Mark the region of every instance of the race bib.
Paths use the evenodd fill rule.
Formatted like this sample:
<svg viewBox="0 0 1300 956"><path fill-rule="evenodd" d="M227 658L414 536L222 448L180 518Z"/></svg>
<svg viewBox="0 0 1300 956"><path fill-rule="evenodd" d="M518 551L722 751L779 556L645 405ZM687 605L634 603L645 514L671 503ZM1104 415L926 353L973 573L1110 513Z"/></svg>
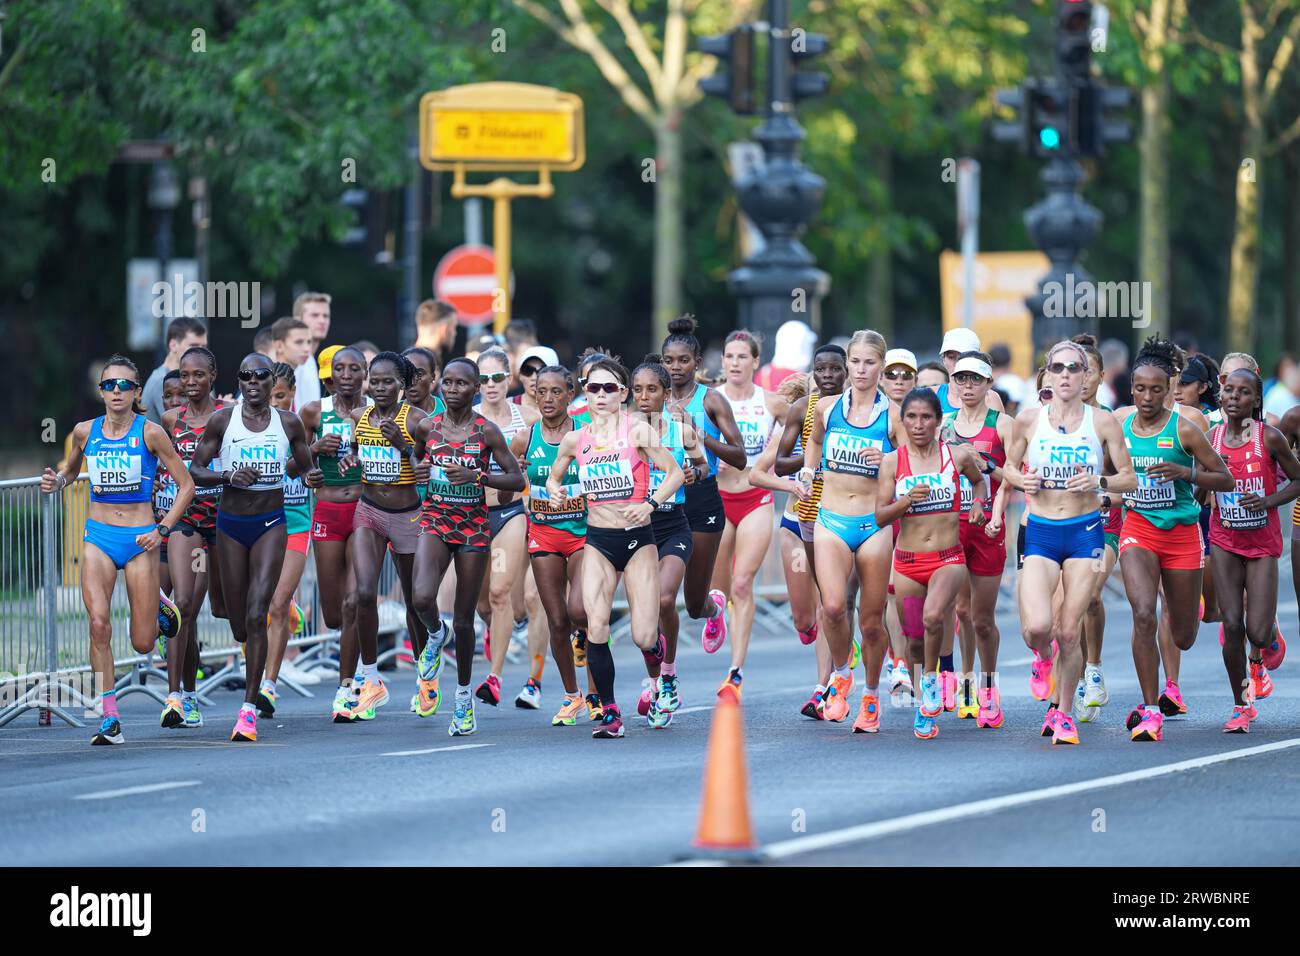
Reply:
<svg viewBox="0 0 1300 956"><path fill-rule="evenodd" d="M1171 481L1160 482L1143 472L1138 475L1138 487L1132 491L1124 493L1125 504L1131 508L1148 511L1155 511L1173 508L1176 503L1176 492L1175 483Z"/></svg>
<svg viewBox="0 0 1300 956"><path fill-rule="evenodd" d="M88 470L92 486L96 494L126 494L140 491L142 483L142 456L128 454L121 452L103 452L88 456Z"/></svg>
<svg viewBox="0 0 1300 956"><path fill-rule="evenodd" d="M284 483L283 498L285 506L303 505L307 501L308 490L303 479L299 477L286 476Z"/></svg>
<svg viewBox="0 0 1300 956"><path fill-rule="evenodd" d="M919 485L928 487L929 492L926 498L916 504L907 512L908 516L953 510L955 490L951 482L944 481L940 475L933 473L900 477L896 483L895 496L899 499L909 497L910 491Z"/></svg>
<svg viewBox="0 0 1300 956"><path fill-rule="evenodd" d="M235 443L231 446L232 454L227 467L233 470L248 467L256 468L259 476L256 485L280 485L284 478L284 462L279 456L278 442L272 439L264 443Z"/></svg>
<svg viewBox="0 0 1300 956"><path fill-rule="evenodd" d="M529 486L530 512L533 520L543 524L581 517L585 512L585 501L581 485L577 483L564 484L563 488L567 498L562 506L556 506L544 484L536 483Z"/></svg>
<svg viewBox="0 0 1300 956"><path fill-rule="evenodd" d="M632 497L634 486L631 464L627 458L621 456L609 461L591 461L579 466L579 479L584 495L593 503L612 500L624 500Z"/></svg>
<svg viewBox="0 0 1300 956"><path fill-rule="evenodd" d="M961 514L967 514L971 511L974 500L974 493L973 486L963 474L960 478L961 504Z"/></svg>
<svg viewBox="0 0 1300 956"><path fill-rule="evenodd" d="M164 483L160 485L155 494L155 510L161 515L165 515L174 507L177 491L177 484L169 477Z"/></svg>
<svg viewBox="0 0 1300 956"><path fill-rule="evenodd" d="M1224 529L1242 531L1266 528L1268 521L1268 512L1246 509L1239 503L1244 493L1236 491L1216 493L1216 504L1220 523Z"/></svg>
<svg viewBox="0 0 1300 956"><path fill-rule="evenodd" d="M850 432L835 431L827 433L825 445L826 470L874 478L879 474L879 465L868 465L861 456L864 449L873 447L883 452L884 446L883 441L867 438Z"/></svg>
<svg viewBox="0 0 1300 956"><path fill-rule="evenodd" d="M397 448L387 444L361 444L357 450L362 469L363 480L368 483L376 484L393 483L400 480L402 457Z"/></svg>
<svg viewBox="0 0 1300 956"><path fill-rule="evenodd" d="M337 459L345 457L351 451L352 429L350 421L327 422L322 424L322 437L336 435L340 437L340 445L336 454Z"/></svg>

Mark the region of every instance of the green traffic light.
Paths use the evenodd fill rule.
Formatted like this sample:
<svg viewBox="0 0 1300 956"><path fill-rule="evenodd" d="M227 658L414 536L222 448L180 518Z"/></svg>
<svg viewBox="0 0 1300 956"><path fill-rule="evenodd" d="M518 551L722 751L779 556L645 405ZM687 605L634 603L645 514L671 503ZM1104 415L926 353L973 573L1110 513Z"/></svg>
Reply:
<svg viewBox="0 0 1300 956"><path fill-rule="evenodd" d="M1040 142L1044 148L1051 150L1057 149L1060 145L1061 138L1058 130L1052 127L1045 127L1040 130L1039 135Z"/></svg>

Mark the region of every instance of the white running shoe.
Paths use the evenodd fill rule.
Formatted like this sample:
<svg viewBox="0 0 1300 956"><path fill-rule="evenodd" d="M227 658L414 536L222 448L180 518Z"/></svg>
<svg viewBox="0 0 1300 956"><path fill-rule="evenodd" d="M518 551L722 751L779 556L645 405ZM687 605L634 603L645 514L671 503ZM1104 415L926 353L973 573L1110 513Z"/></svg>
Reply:
<svg viewBox="0 0 1300 956"><path fill-rule="evenodd" d="M1097 708L1105 706L1109 701L1109 696L1107 691L1101 666L1089 664L1085 668L1084 680L1085 688L1085 705L1090 708Z"/></svg>
<svg viewBox="0 0 1300 956"><path fill-rule="evenodd" d="M914 690L908 667L905 665L893 667L890 692L893 697L904 695L910 698L913 694Z"/></svg>
<svg viewBox="0 0 1300 956"><path fill-rule="evenodd" d="M1086 706L1085 699L1085 681L1081 678L1077 684L1072 707L1072 713L1075 719L1080 722L1092 722L1099 713L1098 709Z"/></svg>

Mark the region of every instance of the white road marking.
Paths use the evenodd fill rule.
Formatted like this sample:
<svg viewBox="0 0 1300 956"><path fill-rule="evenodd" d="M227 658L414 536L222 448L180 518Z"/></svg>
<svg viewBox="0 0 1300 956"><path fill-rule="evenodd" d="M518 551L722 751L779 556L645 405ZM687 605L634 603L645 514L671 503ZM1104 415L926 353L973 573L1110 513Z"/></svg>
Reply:
<svg viewBox="0 0 1300 956"><path fill-rule="evenodd" d="M107 799L191 787L200 785L201 781L191 780L187 781L175 781L144 785L112 790L108 790L76 795L73 799L86 800Z"/></svg>
<svg viewBox="0 0 1300 956"><path fill-rule="evenodd" d="M391 752L384 753L379 756L389 757L421 755L433 753L469 750L496 746L490 743L481 743L477 744L466 744L416 750Z"/></svg>
<svg viewBox="0 0 1300 956"><path fill-rule="evenodd" d="M822 849L857 843L925 827L1080 793L1142 781L1241 758L1300 747L1300 738L1285 740L1094 779L990 798L876 822L778 842L763 849L762 854L766 859L782 859Z"/></svg>

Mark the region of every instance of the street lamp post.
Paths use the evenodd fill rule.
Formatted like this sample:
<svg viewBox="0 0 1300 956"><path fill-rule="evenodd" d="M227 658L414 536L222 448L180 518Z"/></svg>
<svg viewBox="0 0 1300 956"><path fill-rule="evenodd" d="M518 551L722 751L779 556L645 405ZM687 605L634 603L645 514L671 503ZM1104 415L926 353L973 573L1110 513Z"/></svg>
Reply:
<svg viewBox="0 0 1300 956"><path fill-rule="evenodd" d="M173 165L168 161L164 160L153 164L148 187L148 206L155 214L155 249L158 261L159 281L168 282L166 273L172 253L172 215L180 201L180 187ZM160 332L157 353L158 364L162 364L167 349L165 323ZM169 295L166 300L169 304L174 298ZM175 318L168 315L164 309L164 317Z"/></svg>
<svg viewBox="0 0 1300 956"><path fill-rule="evenodd" d="M768 22L740 28L769 35L767 92L762 124L753 133L763 152L763 162L738 180L736 188L742 210L766 241L729 275L728 287L739 300L739 326L759 333L763 341L761 361L770 361L777 328L790 318L804 321L814 328L820 327L820 302L830 289L830 275L815 267L815 259L799 239L820 204L825 182L801 163L798 150L806 134L794 116L797 99L819 95L827 89L824 75L796 71L796 61L818 55L826 49L826 37L789 28L789 0L768 0ZM748 81L739 62L729 62L727 81L704 87L707 92L730 97L733 108L746 101L744 86ZM702 48L716 55L734 35L703 41Z"/></svg>

